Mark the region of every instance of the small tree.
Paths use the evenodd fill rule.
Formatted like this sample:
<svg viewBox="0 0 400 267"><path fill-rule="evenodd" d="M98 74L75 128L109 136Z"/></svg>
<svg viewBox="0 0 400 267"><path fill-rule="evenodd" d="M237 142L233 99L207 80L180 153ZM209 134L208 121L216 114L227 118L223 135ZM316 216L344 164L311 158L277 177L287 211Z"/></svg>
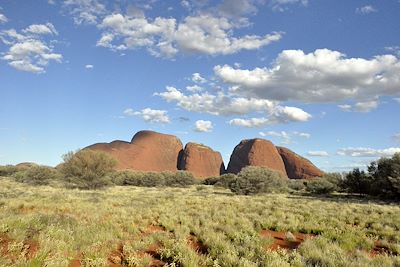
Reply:
<svg viewBox="0 0 400 267"><path fill-rule="evenodd" d="M250 195L260 193L267 193L276 191L280 191L286 187L286 182L284 177L280 173L264 167L248 166L241 170L236 179L232 181L229 185L229 189L233 192L237 194Z"/></svg>
<svg viewBox="0 0 400 267"><path fill-rule="evenodd" d="M76 185L78 188L85 189L97 189L109 184L109 180L107 176L113 169L116 165L116 160L109 155L103 152L94 151L90 150L82 150L75 153L71 152L68 153L63 156L64 162L60 167L61 171L69 181Z"/></svg>
<svg viewBox="0 0 400 267"><path fill-rule="evenodd" d="M306 191L307 191L314 194L328 194L334 192L337 188L336 186L327 179L325 178L316 178L312 180L307 182L306 187Z"/></svg>
<svg viewBox="0 0 400 267"><path fill-rule="evenodd" d="M353 171L347 174L345 179L343 183L345 188L350 192L354 193L363 194L369 194L370 192L370 188L371 182L372 180L370 176L363 171L359 171L361 170L359 168L355 168Z"/></svg>
<svg viewBox="0 0 400 267"><path fill-rule="evenodd" d="M49 184L51 180L56 180L60 178L60 173L55 169L50 167L44 166L34 166L25 170L16 172L13 176L14 176L16 181L33 185L45 185Z"/></svg>

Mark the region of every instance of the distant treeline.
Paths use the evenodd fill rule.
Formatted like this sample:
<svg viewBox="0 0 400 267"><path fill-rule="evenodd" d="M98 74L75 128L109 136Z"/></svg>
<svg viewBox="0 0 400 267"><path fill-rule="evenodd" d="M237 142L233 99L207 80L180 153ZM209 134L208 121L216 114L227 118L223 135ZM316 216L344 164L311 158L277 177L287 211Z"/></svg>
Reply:
<svg viewBox="0 0 400 267"><path fill-rule="evenodd" d="M126 171L114 171L116 161L106 153L89 150L82 150L74 153L70 152L63 156L64 162L56 168L41 166L20 167L9 165L0 167L0 176L11 177L20 182L35 185L59 185L71 188L88 189L98 189L113 185L123 186L127 185L149 187L185 187L193 185L211 185L229 189L236 194L250 195L262 193L281 192L292 192L316 194L330 194L334 192L338 192L372 196L389 199L400 199L400 152L389 158L382 158L377 161L371 162L366 172L356 168L348 173L326 173L323 177L307 180L300 180L288 179L280 173L267 168L251 166L245 168L237 174L226 174L216 177L210 177L204 180L198 180L189 172L184 171L172 172L147 172L124 170Z"/></svg>

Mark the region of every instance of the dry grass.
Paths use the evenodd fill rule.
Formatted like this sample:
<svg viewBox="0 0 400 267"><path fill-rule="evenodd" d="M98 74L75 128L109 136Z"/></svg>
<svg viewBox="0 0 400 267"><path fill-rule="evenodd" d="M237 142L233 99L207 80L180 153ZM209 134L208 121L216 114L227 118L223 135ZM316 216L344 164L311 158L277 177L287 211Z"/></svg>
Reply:
<svg viewBox="0 0 400 267"><path fill-rule="evenodd" d="M6 178L0 178L0 266L67 266L71 264L78 266L207 266L400 266L400 219L400 209L399 205L338 198L315 198L284 194L273 194L254 196L235 196L228 191L210 186L200 186L188 188L163 188L113 187L99 191L70 190L55 186L35 187L15 182ZM308 238L293 250L280 249L274 245L274 239L260 233L266 229L283 233L290 238L300 233L313 234L314 238Z"/></svg>

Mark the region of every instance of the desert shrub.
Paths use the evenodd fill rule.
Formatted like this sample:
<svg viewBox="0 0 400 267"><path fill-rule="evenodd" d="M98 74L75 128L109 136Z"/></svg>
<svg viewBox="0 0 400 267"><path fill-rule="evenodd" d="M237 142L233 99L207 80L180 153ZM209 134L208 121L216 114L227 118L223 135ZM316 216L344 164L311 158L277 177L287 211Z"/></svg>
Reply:
<svg viewBox="0 0 400 267"><path fill-rule="evenodd" d="M127 171L121 171L115 172L110 175L112 180L114 184L121 185L126 185L146 187L160 187L164 186L173 187L184 187L198 183L191 173L185 171L171 172L149 172L131 171Z"/></svg>
<svg viewBox="0 0 400 267"><path fill-rule="evenodd" d="M297 191L304 191L306 188L306 184L305 186L306 181L304 180L294 179L292 179L288 181L288 188Z"/></svg>
<svg viewBox="0 0 400 267"><path fill-rule="evenodd" d="M337 188L336 186L325 178L316 178L312 180L311 180L306 183L306 191L311 193L314 194L328 194L334 192Z"/></svg>
<svg viewBox="0 0 400 267"><path fill-rule="evenodd" d="M260 193L266 193L282 191L286 186L286 182L284 177L280 173L264 167L248 166L241 170L236 179L232 181L229 185L229 189L234 193L239 194L250 195Z"/></svg>
<svg viewBox="0 0 400 267"><path fill-rule="evenodd" d="M184 187L196 184L198 182L195 178L192 173L185 171L179 171L177 172L163 172L162 175L164 176L165 184L166 186L173 187Z"/></svg>
<svg viewBox="0 0 400 267"><path fill-rule="evenodd" d="M214 185L220 178L220 176L217 176L213 177L209 177L203 180L202 184L207 185Z"/></svg>
<svg viewBox="0 0 400 267"><path fill-rule="evenodd" d="M18 167L11 165L7 165L5 166L0 166L0 176L10 176L19 171Z"/></svg>
<svg viewBox="0 0 400 267"><path fill-rule="evenodd" d="M88 150L82 150L75 153L71 152L68 153L63 156L64 162L60 168L61 172L65 175L65 177L72 185L82 189L95 189L103 187L110 184L110 179L108 176L113 170L117 162L109 155L103 152Z"/></svg>
<svg viewBox="0 0 400 267"><path fill-rule="evenodd" d="M13 176L14 177L16 181L33 185L46 185L50 183L50 181L60 179L61 176L59 172L55 169L50 167L42 166L34 166L25 170L16 172Z"/></svg>
<svg viewBox="0 0 400 267"><path fill-rule="evenodd" d="M212 177L208 178L203 181L203 184L210 185L212 185L225 188L229 188L230 184L237 179L237 177L236 175L231 173L227 173L217 177Z"/></svg>
<svg viewBox="0 0 400 267"><path fill-rule="evenodd" d="M368 194L371 192L372 178L372 177L368 175L365 171L360 170L359 168L354 168L353 171L347 174L344 181L343 182L343 186L348 192L353 193L364 194Z"/></svg>

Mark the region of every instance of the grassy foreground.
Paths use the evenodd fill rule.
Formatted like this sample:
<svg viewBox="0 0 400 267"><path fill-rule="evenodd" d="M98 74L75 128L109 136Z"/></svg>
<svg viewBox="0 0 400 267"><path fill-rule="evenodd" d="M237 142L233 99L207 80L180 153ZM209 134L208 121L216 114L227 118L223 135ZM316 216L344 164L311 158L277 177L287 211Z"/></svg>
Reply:
<svg viewBox="0 0 400 267"><path fill-rule="evenodd" d="M36 187L18 183L6 178L0 178L0 266L214 266L400 266L400 207L396 204L388 204L341 198L318 198L286 194L271 194L255 196L236 196L228 191L210 186L195 186L188 188L168 188L112 187L98 191L82 191L46 186ZM287 244L296 244L296 249L280 249L273 237L261 234L263 229L284 233ZM296 238L298 232L312 234L301 243Z"/></svg>

